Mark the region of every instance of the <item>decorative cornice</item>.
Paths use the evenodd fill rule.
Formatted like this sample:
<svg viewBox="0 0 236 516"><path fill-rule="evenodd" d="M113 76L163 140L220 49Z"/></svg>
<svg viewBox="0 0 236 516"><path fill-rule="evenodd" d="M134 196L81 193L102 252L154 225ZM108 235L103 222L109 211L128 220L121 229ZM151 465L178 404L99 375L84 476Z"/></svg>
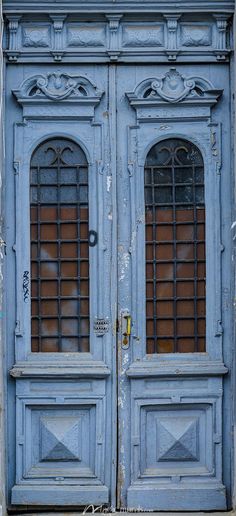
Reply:
<svg viewBox="0 0 236 516"><path fill-rule="evenodd" d="M157 2L156 0L132 0L102 0L101 1L93 0L66 0L40 0L36 2L35 0L10 0L3 0L3 9L5 13L14 12L28 13L35 12L42 14L50 11L56 13L68 12L81 13L96 12L147 12L151 13L176 12L227 12L234 13L234 2L231 0L201 0L177 0L174 2L171 0L161 0Z"/></svg>
<svg viewBox="0 0 236 516"><path fill-rule="evenodd" d="M76 75L70 75L65 72L58 71L42 75L44 74L37 74L29 77L23 82L19 88L12 91L18 102L23 108L23 119L63 119L61 118L72 119L93 120L94 116L94 109L100 102L103 92L96 87L88 78Z"/></svg>
<svg viewBox="0 0 236 516"><path fill-rule="evenodd" d="M143 81L137 86L133 92L128 92L127 96L131 104L135 107L156 106L171 103L171 104L186 103L189 105L198 104L204 104L211 105L215 104L222 92L222 90L216 90L210 82L203 78L194 76L190 77L186 77L178 72L175 68L171 68L166 74L157 78L149 78Z"/></svg>
<svg viewBox="0 0 236 516"><path fill-rule="evenodd" d="M100 101L103 92L99 90L85 77L68 75L67 73L58 71L46 74L47 75L38 74L26 79L17 90L13 90L13 93L16 97L19 103L24 103L24 101L42 101L49 100L58 102L69 99L81 101L84 100L90 100L96 103Z"/></svg>
<svg viewBox="0 0 236 516"><path fill-rule="evenodd" d="M38 63L55 61L72 62L81 62L89 57L89 61L103 62L116 60L123 62L144 61L148 57L150 61L159 62L175 61L192 62L196 59L205 62L212 62L226 60L230 51L229 43L231 39L227 37L229 15L225 13L216 13L203 17L202 15L190 17L180 13L166 13L143 17L137 12L134 19L127 18L124 13L110 12L95 18L91 13L85 22L83 16L52 13L38 19L36 15L29 17L15 13L7 15L9 37L5 39L8 43L6 51L9 61L17 61Z"/></svg>

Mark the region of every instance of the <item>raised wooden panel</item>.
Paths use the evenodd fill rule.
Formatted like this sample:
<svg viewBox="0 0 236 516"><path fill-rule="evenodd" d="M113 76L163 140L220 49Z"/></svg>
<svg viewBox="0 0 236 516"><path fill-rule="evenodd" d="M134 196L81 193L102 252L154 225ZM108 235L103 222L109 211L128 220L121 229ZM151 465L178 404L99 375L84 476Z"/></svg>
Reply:
<svg viewBox="0 0 236 516"><path fill-rule="evenodd" d="M105 432L106 426L105 393L105 382L101 380L81 381L62 381L58 383L47 381L44 387L44 382L36 381L22 380L17 387L17 419L16 423L17 433L16 439L17 447L17 480L12 492L12 502L19 504L24 503L24 495L33 502L38 499L38 487L42 485L49 504L56 503L51 491L54 486L55 491L61 490L62 503L70 503L69 493L71 486L75 486L71 496L71 504L89 503L91 498L106 503L108 495L108 488L105 481ZM84 488L84 493L81 497L80 486Z"/></svg>
<svg viewBox="0 0 236 516"><path fill-rule="evenodd" d="M60 396L55 405L51 399L46 405L45 400L36 399L30 401L26 399L19 402L21 407L18 416L23 426L23 432L18 438L18 445L22 446L23 468L21 472L21 459L18 464L20 478L19 481L37 479L53 482L57 482L58 477L63 477L63 481L72 477L76 483L102 483L102 470L99 466L100 454L100 446L104 445L100 430L98 437L99 426L103 424L98 422L98 417L103 417L102 401L84 400L77 399L74 404L68 399L64 401Z"/></svg>
<svg viewBox="0 0 236 516"><path fill-rule="evenodd" d="M96 441L95 440L95 406L82 406L76 409L68 408L65 410L61 407L56 409L52 408L48 409L33 409L31 414L26 414L26 419L31 417L32 425L31 429L32 431L32 464L29 464L29 469L26 475L29 478L35 475L45 477L55 477L55 469L58 476L60 469L63 476L74 477L96 477L94 467ZM90 440L86 439L89 434Z"/></svg>
<svg viewBox="0 0 236 516"><path fill-rule="evenodd" d="M131 483L128 489L128 507L132 507L135 502L144 510L154 509L169 510L183 506L192 510L220 508L225 506L225 492L221 482L221 454L222 438L221 415L221 380L217 378L210 379L202 378L191 380L190 378L173 380L149 379L131 380L131 403L132 407L131 418L131 460L132 468ZM195 397L194 392L199 393Z"/></svg>
<svg viewBox="0 0 236 516"><path fill-rule="evenodd" d="M176 405L170 407L169 405L155 406L146 406L141 408L140 421L143 442L141 450L141 459L140 477L156 476L161 477L176 475L184 476L189 475L197 475L200 473L208 473L212 472L211 442L212 438L212 406L208 405L195 405L193 409L190 405ZM210 457L206 455L208 449Z"/></svg>

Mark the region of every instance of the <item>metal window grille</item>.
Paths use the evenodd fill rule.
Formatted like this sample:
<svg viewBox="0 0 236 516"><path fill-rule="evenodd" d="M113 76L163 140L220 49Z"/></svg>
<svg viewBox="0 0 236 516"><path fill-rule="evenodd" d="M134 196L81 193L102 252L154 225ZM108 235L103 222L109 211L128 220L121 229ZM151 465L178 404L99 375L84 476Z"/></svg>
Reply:
<svg viewBox="0 0 236 516"><path fill-rule="evenodd" d="M196 146L187 141L179 139L168 139L157 144L151 149L147 157L145 167L145 202L146 224L146 325L147 353L201 352L205 352L205 216L204 193L204 169L202 155Z"/></svg>
<svg viewBox="0 0 236 516"><path fill-rule="evenodd" d="M86 157L82 149L75 143L66 139L54 138L43 143L36 149L31 160L31 176L30 199L31 221L31 318L32 352L89 352L89 257L88 234L88 169Z"/></svg>

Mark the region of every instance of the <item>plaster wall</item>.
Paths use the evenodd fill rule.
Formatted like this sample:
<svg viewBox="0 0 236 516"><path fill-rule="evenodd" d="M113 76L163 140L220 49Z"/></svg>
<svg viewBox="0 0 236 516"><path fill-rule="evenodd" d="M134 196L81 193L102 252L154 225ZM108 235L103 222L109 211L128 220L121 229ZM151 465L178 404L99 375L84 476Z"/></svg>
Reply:
<svg viewBox="0 0 236 516"><path fill-rule="evenodd" d="M2 316L3 314L3 271L4 251L5 247L4 243L3 232L2 205L2 181L4 157L3 127L3 73L2 38L3 27L2 14L2 3L0 2L1 7L0 28L0 44L1 48L0 61L0 157L0 219L0 290L0 516L5 514L5 473L4 456L5 452L4 439L4 428L3 387L3 345L4 341L3 322L4 320Z"/></svg>

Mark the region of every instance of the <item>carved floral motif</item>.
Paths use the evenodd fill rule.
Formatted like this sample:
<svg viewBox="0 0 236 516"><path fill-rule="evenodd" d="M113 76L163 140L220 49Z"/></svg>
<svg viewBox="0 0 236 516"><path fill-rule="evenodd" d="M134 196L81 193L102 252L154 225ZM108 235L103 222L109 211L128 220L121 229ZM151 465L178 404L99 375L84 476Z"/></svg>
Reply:
<svg viewBox="0 0 236 516"><path fill-rule="evenodd" d="M77 27L68 27L68 46L73 47L81 46L86 47L91 46L95 47L104 46L105 38L105 32L103 28L91 27L93 28Z"/></svg>
<svg viewBox="0 0 236 516"><path fill-rule="evenodd" d="M123 32L123 46L130 46L137 47L144 46L142 47L148 46L146 47L155 46L163 46L163 40L164 34L162 25L154 26L150 27L146 26L141 27L139 26L134 26L124 27Z"/></svg>
<svg viewBox="0 0 236 516"><path fill-rule="evenodd" d="M181 44L184 46L189 47L194 46L192 47L203 46L210 46L211 44L212 39L211 32L211 27L207 26L198 26L193 25L189 26L182 26L181 29Z"/></svg>
<svg viewBox="0 0 236 516"><path fill-rule="evenodd" d="M35 27L27 28L29 27L23 29L23 46L26 47L49 47L50 45L50 38L49 29L45 27L44 28L40 27L40 28Z"/></svg>

